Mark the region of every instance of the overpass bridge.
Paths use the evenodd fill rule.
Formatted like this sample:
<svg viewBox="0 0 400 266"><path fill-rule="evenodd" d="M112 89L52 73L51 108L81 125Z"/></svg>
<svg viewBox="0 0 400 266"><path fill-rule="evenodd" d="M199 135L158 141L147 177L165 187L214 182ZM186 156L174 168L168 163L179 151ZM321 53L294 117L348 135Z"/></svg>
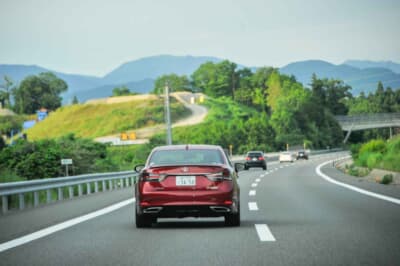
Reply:
<svg viewBox="0 0 400 266"><path fill-rule="evenodd" d="M347 131L346 138L345 136L344 143L346 143L352 131L356 131L363 130L378 128L390 128L390 134L392 137L392 128L396 127L400 127L400 113L378 113L374 114L364 114L345 116L334 116L340 125L343 131Z"/></svg>

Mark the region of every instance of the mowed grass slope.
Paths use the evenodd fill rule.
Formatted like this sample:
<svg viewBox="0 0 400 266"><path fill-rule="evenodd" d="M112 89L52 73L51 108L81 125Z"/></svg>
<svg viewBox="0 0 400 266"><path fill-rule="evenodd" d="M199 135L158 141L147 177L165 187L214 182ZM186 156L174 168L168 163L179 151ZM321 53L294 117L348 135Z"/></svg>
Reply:
<svg viewBox="0 0 400 266"><path fill-rule="evenodd" d="M164 122L164 104L163 99L155 98L156 99L134 100L128 102L114 103L80 104L62 107L55 111L50 113L49 117L37 124L32 128L27 131L28 139L35 140L50 138L57 138L67 134L72 133L79 137L88 138L93 138L121 133L125 131L160 124ZM171 97L171 120L175 121L191 114L190 110L186 108L180 103Z"/></svg>

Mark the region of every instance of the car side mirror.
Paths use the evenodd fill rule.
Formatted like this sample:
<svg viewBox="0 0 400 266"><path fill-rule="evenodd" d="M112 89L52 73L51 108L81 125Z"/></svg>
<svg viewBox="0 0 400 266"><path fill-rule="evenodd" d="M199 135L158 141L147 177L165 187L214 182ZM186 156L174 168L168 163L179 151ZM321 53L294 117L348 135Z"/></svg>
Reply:
<svg viewBox="0 0 400 266"><path fill-rule="evenodd" d="M144 165L137 165L134 167L134 171L138 173L146 166Z"/></svg>
<svg viewBox="0 0 400 266"><path fill-rule="evenodd" d="M245 166L243 163L235 163L234 166L236 172L238 172L244 170Z"/></svg>

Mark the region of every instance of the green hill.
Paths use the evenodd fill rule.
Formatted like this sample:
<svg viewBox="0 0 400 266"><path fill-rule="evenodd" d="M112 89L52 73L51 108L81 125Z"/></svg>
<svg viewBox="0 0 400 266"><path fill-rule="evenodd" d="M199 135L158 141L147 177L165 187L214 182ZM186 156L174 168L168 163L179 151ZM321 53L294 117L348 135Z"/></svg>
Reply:
<svg viewBox="0 0 400 266"><path fill-rule="evenodd" d="M90 138L92 139L97 137L116 134L129 130L160 124L164 122L164 106L163 99L154 96L145 100L141 97L127 101L122 97L113 97L111 101L103 100L98 101L87 104L81 104L66 106L60 108L52 113L43 121L38 123L32 128L27 131L28 139L33 140L52 138L57 138L72 133L77 137ZM190 115L190 111L172 97L171 100L171 120L175 121L186 116Z"/></svg>

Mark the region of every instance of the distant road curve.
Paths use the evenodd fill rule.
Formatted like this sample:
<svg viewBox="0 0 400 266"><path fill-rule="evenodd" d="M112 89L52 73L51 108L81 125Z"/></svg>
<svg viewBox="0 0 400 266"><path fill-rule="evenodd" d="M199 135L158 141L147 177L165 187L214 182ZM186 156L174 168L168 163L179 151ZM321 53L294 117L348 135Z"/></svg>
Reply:
<svg viewBox="0 0 400 266"><path fill-rule="evenodd" d="M205 98L206 96L200 93L180 92L175 92L170 95L183 104L187 108L191 110L191 115L188 117L178 121L172 124L173 128L177 127L195 125L203 122L208 112L207 108L192 102L194 99L194 102L198 102L200 98ZM115 145L128 144L140 144L147 143L149 138L155 134L165 129L165 125L163 124L153 126L139 129L133 129L126 132L134 131L138 139L124 142L120 140L120 135L118 134L96 138L95 141L103 143L107 143L111 142ZM123 101L127 101L134 100L135 96L129 96ZM107 99L103 99L100 101L108 103ZM140 99L144 99L142 95ZM92 103L99 103L97 101Z"/></svg>

